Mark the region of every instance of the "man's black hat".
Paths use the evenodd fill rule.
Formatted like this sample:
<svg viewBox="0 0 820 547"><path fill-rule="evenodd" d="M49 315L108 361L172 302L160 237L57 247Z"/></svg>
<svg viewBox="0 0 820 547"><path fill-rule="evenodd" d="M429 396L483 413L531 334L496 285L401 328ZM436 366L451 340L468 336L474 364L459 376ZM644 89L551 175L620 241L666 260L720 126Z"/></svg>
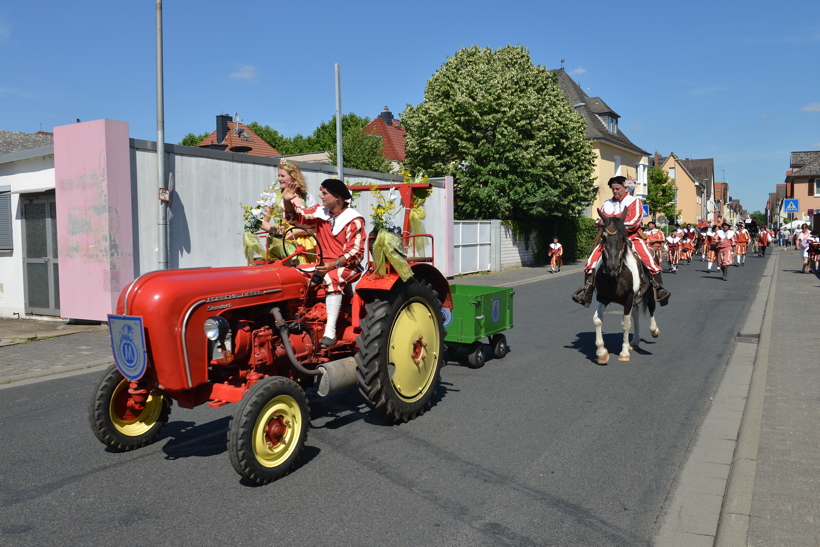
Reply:
<svg viewBox="0 0 820 547"><path fill-rule="evenodd" d="M609 179L608 184L609 187L611 188L613 184L618 184L625 187L626 177L622 176L617 176Z"/></svg>
<svg viewBox="0 0 820 547"><path fill-rule="evenodd" d="M320 185L330 192L340 197L345 200L350 200L352 196L344 183L338 179L325 179Z"/></svg>
<svg viewBox="0 0 820 547"><path fill-rule="evenodd" d="M729 221L725 220L725 222L724 220L721 226L730 226L731 228L731 225Z"/></svg>

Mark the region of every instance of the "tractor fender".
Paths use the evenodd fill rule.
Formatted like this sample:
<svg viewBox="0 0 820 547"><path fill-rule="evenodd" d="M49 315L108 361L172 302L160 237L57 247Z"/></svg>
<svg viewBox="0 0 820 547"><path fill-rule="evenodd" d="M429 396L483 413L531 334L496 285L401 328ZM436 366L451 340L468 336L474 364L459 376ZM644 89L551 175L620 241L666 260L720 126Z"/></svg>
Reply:
<svg viewBox="0 0 820 547"><path fill-rule="evenodd" d="M429 282L438 294L442 307L451 309L453 307L451 291L448 281L440 271L430 264L422 263L410 264L415 277ZM396 284L402 282L399 276L395 271L391 271L383 277L370 276L370 272L365 273L356 285L356 293L365 301L369 300L373 293L380 292L390 292Z"/></svg>

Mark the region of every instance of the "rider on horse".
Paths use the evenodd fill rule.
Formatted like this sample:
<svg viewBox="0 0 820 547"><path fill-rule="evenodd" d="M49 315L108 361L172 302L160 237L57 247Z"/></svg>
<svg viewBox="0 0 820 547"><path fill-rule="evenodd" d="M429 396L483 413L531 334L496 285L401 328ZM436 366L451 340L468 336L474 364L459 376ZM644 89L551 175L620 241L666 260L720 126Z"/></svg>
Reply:
<svg viewBox="0 0 820 547"><path fill-rule="evenodd" d="M632 243L632 247L650 274L650 282L655 290L656 300L664 307L667 303L671 293L661 285L661 269L653 258L647 245L640 233L643 208L640 200L628 194L625 185L626 178L622 176L612 177L608 182L608 186L612 189L613 197L605 202L600 211L603 216L620 216L625 209L627 213L624 222L628 234L628 238ZM601 244L597 244L593 250L584 268L585 276L585 285L571 296L574 301L587 307L591 304L594 288L593 284L596 266L601 258L602 250ZM597 224L602 225L599 218Z"/></svg>

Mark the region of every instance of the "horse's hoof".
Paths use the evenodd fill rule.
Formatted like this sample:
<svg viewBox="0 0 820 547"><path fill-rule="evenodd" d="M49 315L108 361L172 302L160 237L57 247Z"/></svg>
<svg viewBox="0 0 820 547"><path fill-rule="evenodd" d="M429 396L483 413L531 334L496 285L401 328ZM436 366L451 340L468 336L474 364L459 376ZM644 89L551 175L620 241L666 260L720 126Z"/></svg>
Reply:
<svg viewBox="0 0 820 547"><path fill-rule="evenodd" d="M633 343L631 344L630 345L630 349L634 350L638 350L640 349L638 344Z"/></svg>
<svg viewBox="0 0 820 547"><path fill-rule="evenodd" d="M618 360L621 361L630 361L630 355L626 354L628 355L619 355Z"/></svg>
<svg viewBox="0 0 820 547"><path fill-rule="evenodd" d="M609 359L609 355L607 352L606 354L597 356L597 360L598 364L607 364Z"/></svg>
<svg viewBox="0 0 820 547"><path fill-rule="evenodd" d="M660 334L660 329L655 330L657 331L651 331L651 334L653 338L658 338Z"/></svg>

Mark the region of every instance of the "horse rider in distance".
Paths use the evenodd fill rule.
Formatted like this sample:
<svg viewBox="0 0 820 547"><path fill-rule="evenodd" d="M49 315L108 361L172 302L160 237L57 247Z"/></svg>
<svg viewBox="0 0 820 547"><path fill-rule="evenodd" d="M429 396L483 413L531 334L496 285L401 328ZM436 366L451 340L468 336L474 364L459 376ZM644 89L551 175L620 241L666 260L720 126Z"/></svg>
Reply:
<svg viewBox="0 0 820 547"><path fill-rule="evenodd" d="M624 221L630 241L634 250L650 274L649 278L655 292L655 299L662 306L667 305L671 293L662 286L661 268L654 259L642 233L642 223L643 209L641 201L628 193L626 186L626 178L622 176L617 176L609 179L608 184L613 193L613 197L605 202L600 210L601 214L608 217L621 215L623 211L628 211ZM594 281L595 271L602 254L602 249L599 237L589 258L584 268L585 276L585 284L571 296L574 301L586 307L590 306L594 291ZM600 231L602 224L600 217L596 222Z"/></svg>

